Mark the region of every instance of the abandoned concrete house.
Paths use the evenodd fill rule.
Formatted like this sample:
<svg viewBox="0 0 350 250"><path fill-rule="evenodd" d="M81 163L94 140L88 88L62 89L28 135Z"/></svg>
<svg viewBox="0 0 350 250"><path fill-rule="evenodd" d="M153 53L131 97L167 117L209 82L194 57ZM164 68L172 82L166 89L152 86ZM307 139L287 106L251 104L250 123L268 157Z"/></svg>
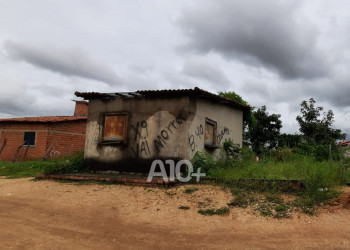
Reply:
<svg viewBox="0 0 350 250"><path fill-rule="evenodd" d="M38 117L10 118L4 119L0 119L0 160L11 161L16 161L31 160L45 158L56 158L64 156L68 156L78 151L84 150L88 104L84 101L76 101L74 116L60 116Z"/></svg>
<svg viewBox="0 0 350 250"><path fill-rule="evenodd" d="M85 146L85 161L93 170L110 170L138 172L148 172L152 161L156 159L170 159L177 160L184 159L191 160L197 151L206 151L217 155L225 140L230 138L236 144L242 145L243 111L249 109L249 107L228 99L197 88L192 89L170 90L152 90L114 93L76 92L76 96L89 100L89 104L86 141Z"/></svg>

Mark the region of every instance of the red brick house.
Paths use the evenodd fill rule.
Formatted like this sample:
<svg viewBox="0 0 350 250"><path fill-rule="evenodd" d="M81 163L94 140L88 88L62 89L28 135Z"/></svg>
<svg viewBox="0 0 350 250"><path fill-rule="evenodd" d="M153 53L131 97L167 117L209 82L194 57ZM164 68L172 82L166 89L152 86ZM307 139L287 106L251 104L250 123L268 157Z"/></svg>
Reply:
<svg viewBox="0 0 350 250"><path fill-rule="evenodd" d="M0 160L9 161L18 161L39 159L46 158L57 158L70 155L78 151L84 150L86 129L87 117L88 103L83 101L76 101L74 116L59 116L37 117L12 118L0 119Z"/></svg>

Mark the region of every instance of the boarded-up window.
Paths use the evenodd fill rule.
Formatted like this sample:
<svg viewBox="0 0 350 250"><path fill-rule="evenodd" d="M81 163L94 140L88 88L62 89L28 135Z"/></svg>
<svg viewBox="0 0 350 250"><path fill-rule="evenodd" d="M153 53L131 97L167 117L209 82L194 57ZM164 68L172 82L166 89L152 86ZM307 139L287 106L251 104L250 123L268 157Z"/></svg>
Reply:
<svg viewBox="0 0 350 250"><path fill-rule="evenodd" d="M28 146L35 146L35 141L36 133L34 132L24 132L24 134L23 145Z"/></svg>
<svg viewBox="0 0 350 250"><path fill-rule="evenodd" d="M127 114L105 114L104 119L103 142L122 142L126 141L127 135L127 118L128 118Z"/></svg>
<svg viewBox="0 0 350 250"><path fill-rule="evenodd" d="M216 122L207 118L206 117L205 128L205 134L204 138L205 142L205 147L215 147L216 145L216 134L217 126Z"/></svg>

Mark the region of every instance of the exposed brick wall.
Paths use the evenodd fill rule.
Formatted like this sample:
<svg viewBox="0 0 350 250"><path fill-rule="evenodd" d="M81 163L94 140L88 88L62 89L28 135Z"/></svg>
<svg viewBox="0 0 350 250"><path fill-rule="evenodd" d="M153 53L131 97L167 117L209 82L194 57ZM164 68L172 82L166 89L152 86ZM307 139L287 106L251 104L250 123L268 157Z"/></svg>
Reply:
<svg viewBox="0 0 350 250"><path fill-rule="evenodd" d="M12 161L16 159L18 161L24 160L24 158L30 160L42 158L45 154L46 146L47 145L48 127L46 124L0 124L0 150L4 144L6 139L6 144L3 149L0 155L0 160ZM36 137L35 146L25 147L21 147L17 154L18 147L22 145L24 137L24 132L36 132Z"/></svg>
<svg viewBox="0 0 350 250"><path fill-rule="evenodd" d="M76 103L75 107L74 116L80 116L87 117L88 111L88 102L84 101L75 101Z"/></svg>
<svg viewBox="0 0 350 250"><path fill-rule="evenodd" d="M0 124L0 151L6 139L6 144L1 153L0 154L0 160L10 161L14 160L16 155L17 161L21 161L25 159L30 160L38 159L46 157L51 158L56 158L73 154L73 153L84 149L86 128L86 121L73 121L69 122L64 122L40 124L24 123L16 123ZM28 147L21 147L18 154L17 153L17 148L23 144L24 132L32 132L36 132L36 139L35 146L27 148Z"/></svg>
<svg viewBox="0 0 350 250"><path fill-rule="evenodd" d="M86 121L80 121L78 122L69 122L53 124L49 126L47 145L48 150L48 154L50 158L55 158L70 155L78 151L84 151L85 141L86 125Z"/></svg>

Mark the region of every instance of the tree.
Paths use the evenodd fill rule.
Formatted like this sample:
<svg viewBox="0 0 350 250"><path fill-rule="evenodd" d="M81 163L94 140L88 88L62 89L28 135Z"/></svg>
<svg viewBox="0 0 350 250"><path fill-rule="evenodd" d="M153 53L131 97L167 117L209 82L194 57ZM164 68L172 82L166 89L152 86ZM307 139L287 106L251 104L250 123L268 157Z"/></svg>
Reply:
<svg viewBox="0 0 350 250"><path fill-rule="evenodd" d="M253 151L259 154L262 152L262 148L266 146L271 149L276 147L278 145L278 141L282 124L279 114L274 114L270 115L266 110L266 106L262 106L262 107L252 112L252 116L254 117L255 121L250 128L248 134L252 147Z"/></svg>
<svg viewBox="0 0 350 250"><path fill-rule="evenodd" d="M279 119L280 115L275 114L269 115L266 111L266 106L262 106L262 107L255 111L254 112L254 107L250 106L249 110L246 110L243 115L243 124L244 128L243 139L250 142L252 146L253 151L259 154L261 153L261 149L266 145L270 148L275 148L278 143L278 139L282 125L282 123ZM219 92L219 95L233 100L239 103L249 106L248 102L244 100L241 96L231 90L230 92Z"/></svg>
<svg viewBox="0 0 350 250"><path fill-rule="evenodd" d="M244 100L243 99L242 97L233 91L228 91L230 92L221 92L217 93L220 94L218 95L226 98L232 99L232 100L242 104L245 105L249 106L248 102Z"/></svg>
<svg viewBox="0 0 350 250"><path fill-rule="evenodd" d="M308 102L304 100L301 104L301 115L297 116L296 120L298 121L300 127L299 129L303 137L309 144L314 145L322 145L333 144L336 140L341 139L345 139L346 135L341 133L341 130L331 128L334 121L334 115L331 109L327 113L323 112L323 107L315 107L316 101L311 97Z"/></svg>
<svg viewBox="0 0 350 250"><path fill-rule="evenodd" d="M302 137L302 136L298 134L290 134L282 133L284 134L280 134L278 141L278 147L283 148L294 148L298 146L301 141Z"/></svg>

